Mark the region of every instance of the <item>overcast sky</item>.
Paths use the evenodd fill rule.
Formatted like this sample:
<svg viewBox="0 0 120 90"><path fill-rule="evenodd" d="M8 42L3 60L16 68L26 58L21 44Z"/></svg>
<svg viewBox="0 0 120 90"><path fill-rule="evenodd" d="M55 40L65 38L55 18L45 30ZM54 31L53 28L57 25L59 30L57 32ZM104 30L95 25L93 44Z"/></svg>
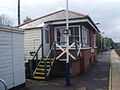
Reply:
<svg viewBox="0 0 120 90"><path fill-rule="evenodd" d="M93 20L96 23L100 23L99 28L103 33L104 30L106 36L113 38L113 40L119 42L120 40L120 0L69 0L69 8L70 10L85 14L89 15ZM63 9L65 9L65 0L21 0L21 16L22 20L27 16L28 16L32 18L36 18L47 14L51 12ZM0 14L5 14L11 18L15 25L17 25L17 0L0 0Z"/></svg>

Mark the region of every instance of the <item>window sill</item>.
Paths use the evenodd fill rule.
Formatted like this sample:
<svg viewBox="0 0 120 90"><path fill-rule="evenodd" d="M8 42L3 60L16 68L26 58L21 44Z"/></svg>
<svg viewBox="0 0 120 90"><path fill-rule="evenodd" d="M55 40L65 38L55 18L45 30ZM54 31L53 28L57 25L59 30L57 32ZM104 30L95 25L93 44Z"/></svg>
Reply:
<svg viewBox="0 0 120 90"><path fill-rule="evenodd" d="M91 49L91 47L83 47L81 48L82 50L87 49Z"/></svg>

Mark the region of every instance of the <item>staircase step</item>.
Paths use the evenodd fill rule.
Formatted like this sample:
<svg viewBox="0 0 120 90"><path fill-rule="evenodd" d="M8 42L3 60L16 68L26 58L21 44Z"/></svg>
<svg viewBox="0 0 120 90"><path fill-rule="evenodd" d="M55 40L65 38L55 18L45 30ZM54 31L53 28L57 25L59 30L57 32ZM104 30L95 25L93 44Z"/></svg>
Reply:
<svg viewBox="0 0 120 90"><path fill-rule="evenodd" d="M47 78L39 76L34 76L33 78L37 80L45 80Z"/></svg>
<svg viewBox="0 0 120 90"><path fill-rule="evenodd" d="M46 68L44 67L49 68L50 66L51 65L46 65L46 66L42 64L38 65L39 68Z"/></svg>
<svg viewBox="0 0 120 90"><path fill-rule="evenodd" d="M45 75L47 73L43 72L37 72L34 74L41 75Z"/></svg>
<svg viewBox="0 0 120 90"><path fill-rule="evenodd" d="M48 61L41 61L40 64L50 64L50 62Z"/></svg>
<svg viewBox="0 0 120 90"><path fill-rule="evenodd" d="M45 71L47 69L43 68L38 68L35 70L41 71Z"/></svg>
<svg viewBox="0 0 120 90"><path fill-rule="evenodd" d="M35 73L33 77L33 78L37 80L45 80L47 77L48 72L50 69L50 64L52 64L54 60L53 58L43 58L40 62L38 66L37 65Z"/></svg>
<svg viewBox="0 0 120 90"><path fill-rule="evenodd" d="M36 72L47 73L48 73L48 70L40 71L42 70L36 70Z"/></svg>

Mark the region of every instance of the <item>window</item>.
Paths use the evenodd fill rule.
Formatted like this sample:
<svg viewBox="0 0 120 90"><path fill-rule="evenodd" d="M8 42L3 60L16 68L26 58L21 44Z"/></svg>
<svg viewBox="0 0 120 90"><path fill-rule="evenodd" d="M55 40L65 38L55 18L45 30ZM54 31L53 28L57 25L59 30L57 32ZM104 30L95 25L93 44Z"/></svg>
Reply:
<svg viewBox="0 0 120 90"><path fill-rule="evenodd" d="M96 34L93 35L94 39L93 37L94 41L94 47L96 47Z"/></svg>
<svg viewBox="0 0 120 90"><path fill-rule="evenodd" d="M61 41L60 36L61 38L61 34L59 30L57 30L57 42L59 45Z"/></svg>
<svg viewBox="0 0 120 90"><path fill-rule="evenodd" d="M70 43L71 44L76 41L79 41L79 27L75 26L77 27L71 27L69 28L70 32L69 44Z"/></svg>
<svg viewBox="0 0 120 90"><path fill-rule="evenodd" d="M46 29L45 31L45 39L46 43L49 43L49 33Z"/></svg>
<svg viewBox="0 0 120 90"><path fill-rule="evenodd" d="M36 51L38 48L40 43L40 39L34 39L33 42L34 50Z"/></svg>
<svg viewBox="0 0 120 90"><path fill-rule="evenodd" d="M88 47L89 45L89 33L88 29L83 26L82 27L82 35L83 47Z"/></svg>
<svg viewBox="0 0 120 90"><path fill-rule="evenodd" d="M65 29L66 28L62 26L60 27L56 27L55 29L56 35L55 33L56 40L59 45L65 45L65 39L66 41L65 36L63 33Z"/></svg>
<svg viewBox="0 0 120 90"><path fill-rule="evenodd" d="M55 27L55 29L56 35L55 33L56 40L59 45L65 45L66 43L66 37L64 33L63 35L65 28L65 26L61 26L59 27ZM69 44L71 44L75 42L75 41L79 41L80 39L79 40L80 36L80 33L79 35L80 31L79 32L80 28L80 27L76 25L77 26L69 26L70 35L69 38Z"/></svg>

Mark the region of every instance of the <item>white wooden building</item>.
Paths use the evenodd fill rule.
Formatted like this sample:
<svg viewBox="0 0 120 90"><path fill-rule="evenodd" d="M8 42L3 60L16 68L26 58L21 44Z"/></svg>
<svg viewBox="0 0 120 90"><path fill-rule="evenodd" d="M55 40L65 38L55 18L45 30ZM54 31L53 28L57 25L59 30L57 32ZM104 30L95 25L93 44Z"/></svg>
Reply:
<svg viewBox="0 0 120 90"><path fill-rule="evenodd" d="M0 79L2 79L6 82L7 86L9 89L25 83L25 73L24 58L24 35L23 31L17 28L8 27L4 26L0 26Z"/></svg>
<svg viewBox="0 0 120 90"><path fill-rule="evenodd" d="M24 45L25 59L26 61L31 60L35 62L38 61L37 64L33 65L33 67L36 67L32 70L36 73L33 73L34 79L44 79L48 78L49 74L49 72L54 73L59 75L65 72L65 64L64 64L66 60L66 38L64 33L66 29L65 27L66 25L66 11L64 10L59 10L61 11L54 12L38 18L32 20L28 22L24 23L19 26L20 29L21 27L24 31ZM69 16L69 33L70 31L69 40L69 53L71 64L71 73L73 73L73 75L76 75L83 71L87 71L87 70L91 63L94 63L96 59L96 53L97 49L96 44L96 34L99 33L99 30L95 24L92 20L88 15L86 15L72 11L70 11L68 12ZM30 56L30 52L35 52L39 54L41 55L39 55L35 54L36 58L39 56L43 58L36 59L32 56ZM46 64L50 64L49 67L46 68ZM41 49L37 48L41 45L42 45ZM40 53L36 52L39 51ZM48 63L46 62L47 60L48 62Z"/></svg>
<svg viewBox="0 0 120 90"><path fill-rule="evenodd" d="M64 21L66 17L65 16L65 10L59 10L61 11L57 11L44 16L38 18L26 23L20 25L19 27L23 29L24 31L24 43L25 57L25 61L29 61L27 60L32 59L32 56L30 56L30 52L32 52L36 51L41 43L43 43L43 51L44 56L47 56L48 52L50 48L50 45L49 44L51 40L50 41L50 37L49 32L51 28L50 25L55 23L55 25L60 24L64 24L66 23L62 21ZM81 18L86 17L82 14L71 11L69 11L69 17L70 19L77 18ZM86 22L87 20L86 18L85 20L83 19L79 22ZM72 23L76 23L76 21L74 22L71 21L73 20L69 21ZM54 23L49 21L55 21ZM61 39L64 40L64 39L65 38ZM41 53L42 51L42 50L40 51ZM43 38L42 36L43 34ZM42 39L44 40L41 40Z"/></svg>

